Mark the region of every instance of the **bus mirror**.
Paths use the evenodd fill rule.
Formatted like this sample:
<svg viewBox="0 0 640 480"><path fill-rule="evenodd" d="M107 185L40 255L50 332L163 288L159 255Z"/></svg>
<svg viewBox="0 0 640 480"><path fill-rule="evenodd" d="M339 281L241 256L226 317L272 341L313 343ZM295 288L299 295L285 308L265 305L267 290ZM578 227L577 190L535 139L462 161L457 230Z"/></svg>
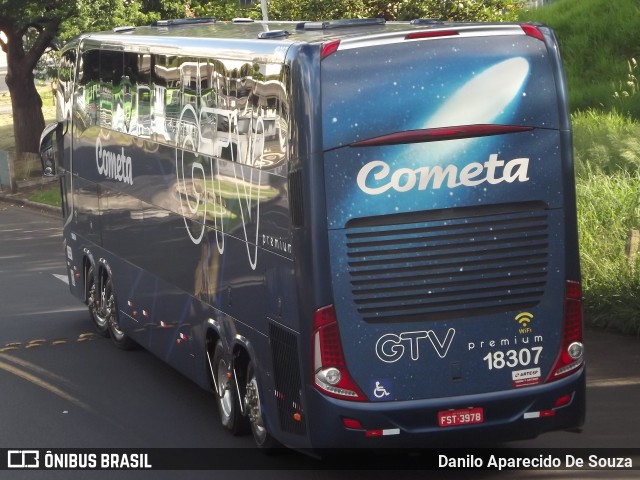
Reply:
<svg viewBox="0 0 640 480"><path fill-rule="evenodd" d="M56 123L47 126L43 131L40 138L40 145L39 149L43 172L43 175L51 177L56 175L56 167L57 153L56 149L57 141L57 133L61 123Z"/></svg>

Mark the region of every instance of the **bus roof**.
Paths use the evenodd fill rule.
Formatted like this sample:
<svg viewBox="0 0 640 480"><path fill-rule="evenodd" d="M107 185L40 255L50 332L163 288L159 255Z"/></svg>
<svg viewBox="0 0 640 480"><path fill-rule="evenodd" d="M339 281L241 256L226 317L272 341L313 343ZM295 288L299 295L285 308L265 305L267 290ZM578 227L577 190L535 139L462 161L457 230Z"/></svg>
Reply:
<svg viewBox="0 0 640 480"><path fill-rule="evenodd" d="M266 53L289 47L293 43L321 44L329 41L340 40L342 45L364 46L382 42L392 42L408 39L407 35L414 35L415 39L445 35L467 36L522 35L527 33L520 24L500 23L449 23L431 19L415 20L411 22L386 22L382 19L355 19L320 22L268 22L239 19L223 22L208 18L198 18L154 22L151 26L135 27L117 27L111 31L83 34L79 39L87 46L108 45L126 50L151 51L155 53L176 54L188 52L193 55L216 48L220 50L225 43L237 54L238 50L249 50L255 53Z"/></svg>

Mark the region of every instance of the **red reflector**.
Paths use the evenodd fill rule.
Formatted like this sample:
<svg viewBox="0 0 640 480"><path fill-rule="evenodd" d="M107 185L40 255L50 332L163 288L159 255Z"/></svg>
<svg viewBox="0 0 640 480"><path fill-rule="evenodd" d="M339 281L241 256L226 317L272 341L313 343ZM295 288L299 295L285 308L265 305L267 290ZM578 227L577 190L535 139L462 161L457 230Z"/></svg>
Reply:
<svg viewBox="0 0 640 480"><path fill-rule="evenodd" d="M328 56L332 54L338 50L340 42L340 40L336 40L323 44L322 46L321 55L321 59L323 59Z"/></svg>
<svg viewBox="0 0 640 480"><path fill-rule="evenodd" d="M570 395L566 395L561 397L556 400L555 407L562 407L567 405L571 402L572 398L572 396Z"/></svg>
<svg viewBox="0 0 640 480"><path fill-rule="evenodd" d="M459 34L459 32L455 30L432 30L430 31L423 31L410 33L406 35L405 40L410 40L426 38L432 38L450 36L454 36Z"/></svg>
<svg viewBox="0 0 640 480"><path fill-rule="evenodd" d="M380 437L384 435L383 430L367 430L366 433L366 437Z"/></svg>
<svg viewBox="0 0 640 480"><path fill-rule="evenodd" d="M364 430L364 428L360 421L355 419L348 418L344 418L342 419L344 427L351 429L360 430Z"/></svg>
<svg viewBox="0 0 640 480"><path fill-rule="evenodd" d="M544 410L540 412L540 416L541 418L546 417L551 417L555 415L555 411L553 410Z"/></svg>
<svg viewBox="0 0 640 480"><path fill-rule="evenodd" d="M522 28L526 35L533 37L540 40L544 41L544 37L542 33L536 26L529 24L521 24L521 28Z"/></svg>

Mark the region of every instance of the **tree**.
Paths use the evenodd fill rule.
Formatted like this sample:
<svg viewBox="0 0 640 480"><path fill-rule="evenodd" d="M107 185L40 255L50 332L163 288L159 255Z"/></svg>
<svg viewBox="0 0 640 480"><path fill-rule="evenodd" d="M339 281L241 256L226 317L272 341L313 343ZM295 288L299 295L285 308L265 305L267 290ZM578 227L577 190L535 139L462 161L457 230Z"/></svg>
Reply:
<svg viewBox="0 0 640 480"><path fill-rule="evenodd" d="M342 18L384 18L388 20L409 20L419 18L435 18L454 21L506 21L515 20L517 11L524 6L524 0L347 0L340 2L329 0L269 0L269 15L271 19L290 20L328 20Z"/></svg>
<svg viewBox="0 0 640 480"><path fill-rule="evenodd" d="M0 39L0 46L7 56L7 69L6 82L10 93L14 119L15 148L18 156L26 152L38 152L40 132L44 129L44 119L41 108L42 102L35 85L34 71L38 61L47 49L51 48L62 31L66 38L87 30L99 30L119 25L145 21L147 17L136 1L127 0L0 0L0 30L5 34Z"/></svg>
<svg viewBox="0 0 640 480"><path fill-rule="evenodd" d="M14 119L14 130L17 154L25 152L37 152L40 133L44 127L44 120L41 108L42 101L35 87L33 71L39 59L58 34L61 22L74 13L75 2L68 2L61 0L40 1L36 0L3 0L0 6L0 30L5 34L0 41L0 46L7 56L7 70L6 81L11 97Z"/></svg>

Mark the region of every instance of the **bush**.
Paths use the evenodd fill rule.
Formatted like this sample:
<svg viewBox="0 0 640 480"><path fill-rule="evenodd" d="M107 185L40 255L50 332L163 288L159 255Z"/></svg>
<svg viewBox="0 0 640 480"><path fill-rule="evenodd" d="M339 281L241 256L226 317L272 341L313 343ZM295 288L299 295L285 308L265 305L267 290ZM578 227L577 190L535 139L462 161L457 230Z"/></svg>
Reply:
<svg viewBox="0 0 640 480"><path fill-rule="evenodd" d="M629 264L625 250L628 233L633 228L640 228L640 124L616 112L589 111L575 113L572 117L576 166L576 183L580 252L586 315L589 323L640 336L640 263L637 258Z"/></svg>
<svg viewBox="0 0 640 480"><path fill-rule="evenodd" d="M539 9L520 12L520 20L542 22L552 27L557 34L566 70L569 86L570 102L572 110L585 110L591 108L607 110L616 109L640 119L640 96L636 95L622 102L614 97L614 92L620 88L620 82L627 80L628 68L627 61L640 53L640 44L637 33L640 29L640 2L633 0L561 0Z"/></svg>

